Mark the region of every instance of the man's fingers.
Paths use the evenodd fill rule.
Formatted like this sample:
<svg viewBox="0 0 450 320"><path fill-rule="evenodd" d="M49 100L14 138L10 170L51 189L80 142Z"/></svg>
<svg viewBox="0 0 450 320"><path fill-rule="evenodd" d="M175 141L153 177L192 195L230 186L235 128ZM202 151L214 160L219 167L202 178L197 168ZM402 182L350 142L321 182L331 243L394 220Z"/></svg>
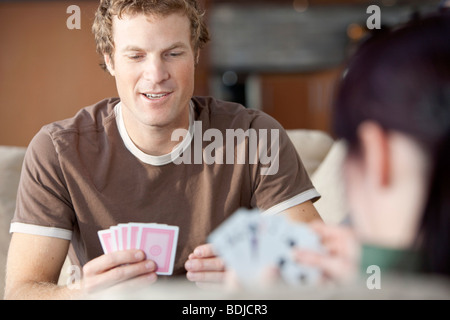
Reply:
<svg viewBox="0 0 450 320"><path fill-rule="evenodd" d="M139 277L144 277L148 282L152 282L156 281L156 271L157 267L154 261L150 260L145 260L145 254L139 250L125 250L104 255L92 260L86 264L83 268L84 277L83 282L85 292L89 293L117 285L118 284Z"/></svg>
<svg viewBox="0 0 450 320"><path fill-rule="evenodd" d="M211 244L204 244L195 248L193 253L190 254L185 264L185 268L187 272L186 276L188 280L195 282L200 287L207 283L210 284L216 283L216 284L224 282L225 272L225 265L222 259L216 256L216 255Z"/></svg>
<svg viewBox="0 0 450 320"><path fill-rule="evenodd" d="M157 277L156 273L152 272L152 273L141 275L131 279L124 281L116 283L108 283L110 284L102 283L94 287L90 288L84 288L87 294L95 294L100 293L101 295L103 288L108 290L104 292L108 295L115 296L116 293L120 295L124 292L130 292L130 290L136 290L147 286L157 281Z"/></svg>
<svg viewBox="0 0 450 320"><path fill-rule="evenodd" d="M114 252L100 256L88 262L83 268L83 275L91 275L100 274L106 271L114 268L121 265L126 264L130 264L142 261L145 259L145 255L143 251L139 250L126 250Z"/></svg>
<svg viewBox="0 0 450 320"><path fill-rule="evenodd" d="M185 262L185 268L187 271L198 272L202 272L207 271L205 272L214 271L224 271L225 269L225 265L222 259L215 257L216 258L195 259L191 259Z"/></svg>
<svg viewBox="0 0 450 320"><path fill-rule="evenodd" d="M193 258L205 258L212 257L216 256L216 254L212 245L210 244L204 244L195 248L193 252L194 253L189 256Z"/></svg>
<svg viewBox="0 0 450 320"><path fill-rule="evenodd" d="M88 277L85 277L84 288L86 292L91 292L96 291L114 286L120 283L125 282L138 277L145 277L147 281L152 282L156 281L156 265L153 261L149 260L145 260L137 263L122 265L111 269L105 272Z"/></svg>

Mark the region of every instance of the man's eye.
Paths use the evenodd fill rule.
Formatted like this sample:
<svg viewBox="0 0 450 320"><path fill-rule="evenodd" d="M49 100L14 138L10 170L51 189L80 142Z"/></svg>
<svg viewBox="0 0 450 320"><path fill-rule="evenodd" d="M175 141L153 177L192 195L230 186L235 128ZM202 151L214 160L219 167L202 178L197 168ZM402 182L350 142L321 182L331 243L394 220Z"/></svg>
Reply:
<svg viewBox="0 0 450 320"><path fill-rule="evenodd" d="M167 56L172 57L177 57L182 55L184 53L182 52L169 52L167 55Z"/></svg>
<svg viewBox="0 0 450 320"><path fill-rule="evenodd" d="M131 55L128 57L132 60L139 60L143 58L145 56L141 55Z"/></svg>

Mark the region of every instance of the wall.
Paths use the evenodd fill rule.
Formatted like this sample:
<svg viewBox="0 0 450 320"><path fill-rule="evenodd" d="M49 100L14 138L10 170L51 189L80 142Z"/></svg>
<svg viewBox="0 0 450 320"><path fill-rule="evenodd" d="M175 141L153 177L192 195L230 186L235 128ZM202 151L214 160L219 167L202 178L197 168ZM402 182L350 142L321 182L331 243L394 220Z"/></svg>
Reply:
<svg viewBox="0 0 450 320"><path fill-rule="evenodd" d="M331 120L331 114L332 100L334 96L338 78L342 72L342 67L340 67L320 71L288 74L276 73L267 73L258 75L260 102L259 108L273 117L282 124L285 129L298 129L296 128L322 130L332 135Z"/></svg>
<svg viewBox="0 0 450 320"><path fill-rule="evenodd" d="M331 121L331 108L337 82L354 47L368 32L366 25L368 3L374 1L330 0L310 0L306 1L278 0L218 0L212 2L209 15L212 36L210 64L210 69L213 80L212 92L217 97L242 103L251 108L261 109L275 118L287 129L318 129L332 134ZM436 10L437 4L435 0L421 3L421 10L407 1L387 2L381 6L380 21L382 26L389 26L408 21L413 15L414 11Z"/></svg>
<svg viewBox="0 0 450 320"><path fill-rule="evenodd" d="M100 59L95 50L95 43L91 30L94 14L99 2L95 1L58 1L52 2L34 1L30 2L26 1L0 3L0 145L8 145L27 146L34 135L43 125L53 121L73 116L80 108L94 103L104 98L117 95L114 79L98 66ZM66 23L71 14L65 12L70 5L78 5L81 10L81 29L68 29ZM202 63L198 68L198 78L196 92L204 94L206 84L205 68Z"/></svg>
<svg viewBox="0 0 450 320"><path fill-rule="evenodd" d="M203 50L196 74L196 87L195 94L204 95L212 94L219 98L228 98L222 94L224 85L217 82L226 71L235 71L253 79L253 87L240 90L248 93L243 102L248 106L259 108L275 117L286 129L303 128L318 129L329 131L330 106L334 85L347 49L347 26L352 23L364 23L366 17L365 6L353 7L312 6L305 12L295 12L290 1L201 0L206 10L213 41ZM96 54L91 27L98 0L84 1L20 1L0 2L0 145L11 145L26 146L34 135L43 125L53 121L73 116L80 108L94 103L104 98L116 95L114 79L98 67L101 58ZM411 13L411 6L383 7L383 18L388 22L408 19ZM69 30L65 24L70 15L66 11L69 5L78 5L81 9L81 30ZM289 7L274 8L273 4L289 2ZM269 11L261 6L264 1L272 3ZM253 7L243 6L244 2L258 4ZM231 1L234 6L222 5ZM349 4L354 0L341 0ZM332 3L328 0L316 1Z"/></svg>

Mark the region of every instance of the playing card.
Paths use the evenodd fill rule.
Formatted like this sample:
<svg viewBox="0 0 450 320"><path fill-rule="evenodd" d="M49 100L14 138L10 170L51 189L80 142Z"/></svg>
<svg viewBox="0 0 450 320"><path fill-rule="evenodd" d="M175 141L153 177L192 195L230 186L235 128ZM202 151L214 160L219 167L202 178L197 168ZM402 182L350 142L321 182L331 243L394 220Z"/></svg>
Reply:
<svg viewBox="0 0 450 320"><path fill-rule="evenodd" d="M131 223L129 224L129 228L128 239L129 249L138 249L139 247L141 235L141 225L136 223Z"/></svg>
<svg viewBox="0 0 450 320"><path fill-rule="evenodd" d="M116 247L115 251L119 250L123 250L122 249L120 246L119 233L118 226L114 226L110 228L112 231L112 235L114 243L115 249Z"/></svg>
<svg viewBox="0 0 450 320"><path fill-rule="evenodd" d="M212 232L208 238L217 254L222 257L228 269L233 269L244 285L252 285L260 280L261 272L268 267L278 267L283 280L290 285L305 285L316 283L320 275L317 269L299 264L292 259L292 251L294 247L302 247L317 250L321 249L320 239L306 224L294 223L282 215L268 216L261 215L260 211L254 210L240 209Z"/></svg>
<svg viewBox="0 0 450 320"><path fill-rule="evenodd" d="M321 245L319 237L305 224L296 222L286 222L278 236L280 242L280 247L276 261L280 271L281 276L286 283L290 285L307 285L316 284L320 277L320 273L318 269L313 267L302 265L292 259L292 250L296 247L301 248L305 248L313 250L321 250Z"/></svg>
<svg viewBox="0 0 450 320"><path fill-rule="evenodd" d="M240 279L247 284L254 282L264 266L262 259L264 248L260 246L259 223L259 213L256 211L240 210L228 219L211 234L208 238L208 242L212 243L213 247L224 260L227 267L234 270Z"/></svg>
<svg viewBox="0 0 450 320"><path fill-rule="evenodd" d="M173 264L175 259L176 247L178 236L178 227L159 225L161 226L152 225L150 226L143 226L141 232L141 239L139 248L145 252L146 258L155 261L157 268L157 274L164 275L171 275L173 271Z"/></svg>
<svg viewBox="0 0 450 320"><path fill-rule="evenodd" d="M164 224L148 223L130 223L126 224L120 224L116 226L112 226L108 229L98 231L98 234L102 248L105 254L120 250L136 249L140 249L144 251L147 259L153 260L157 264L157 269L156 273L160 275L171 275L173 271L173 267L176 253L176 249L178 238L178 227Z"/></svg>
<svg viewBox="0 0 450 320"><path fill-rule="evenodd" d="M113 237L113 231L111 230L102 230L98 232L98 234L103 251L107 254L108 253L115 251L115 245Z"/></svg>
<svg viewBox="0 0 450 320"><path fill-rule="evenodd" d="M128 234L129 232L129 225L127 224L120 224L118 225L119 241L119 247L121 250L125 250L130 249L129 244Z"/></svg>
<svg viewBox="0 0 450 320"><path fill-rule="evenodd" d="M280 216L261 216L259 219L261 224L260 239L260 245L264 248L263 253L262 261L266 264L272 266L277 266L279 262L281 256L290 255L290 249L283 245L283 241L282 237L284 232L288 229L289 226L287 221L284 217Z"/></svg>

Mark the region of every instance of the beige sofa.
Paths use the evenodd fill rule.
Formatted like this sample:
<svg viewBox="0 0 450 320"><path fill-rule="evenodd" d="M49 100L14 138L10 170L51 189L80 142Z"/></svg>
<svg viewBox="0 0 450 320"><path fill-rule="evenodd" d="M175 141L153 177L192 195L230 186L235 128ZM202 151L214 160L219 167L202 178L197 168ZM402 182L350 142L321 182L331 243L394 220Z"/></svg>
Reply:
<svg viewBox="0 0 450 320"><path fill-rule="evenodd" d="M315 205L325 222L330 223L340 223L345 217L347 212L343 195L343 190L341 186L340 167L344 153L343 143L334 141L330 136L320 131L300 130L289 130L288 133L296 148L314 184L322 197ZM0 296L3 297L6 257L10 239L9 226L14 212L16 195L22 163L26 148L18 147L0 146ZM61 274L60 283L65 285L68 274L68 259Z"/></svg>

